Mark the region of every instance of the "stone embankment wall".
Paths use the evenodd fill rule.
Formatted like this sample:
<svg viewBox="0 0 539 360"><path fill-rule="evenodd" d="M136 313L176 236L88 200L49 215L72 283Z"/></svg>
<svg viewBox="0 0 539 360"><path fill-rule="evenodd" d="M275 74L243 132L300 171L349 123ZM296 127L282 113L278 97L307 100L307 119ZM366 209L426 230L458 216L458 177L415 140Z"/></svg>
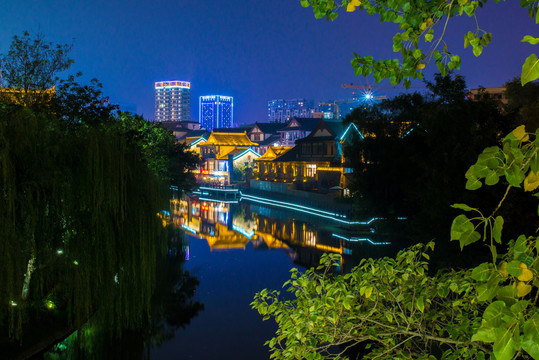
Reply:
<svg viewBox="0 0 539 360"><path fill-rule="evenodd" d="M353 206L352 202L337 196L330 194L320 194L312 192L289 189L288 184L283 183L255 180L250 180L248 189L241 191L245 191L251 195L256 195L262 197L266 197L275 200L295 203L300 205L312 207L323 210L329 210L339 212L349 216L353 215Z"/></svg>

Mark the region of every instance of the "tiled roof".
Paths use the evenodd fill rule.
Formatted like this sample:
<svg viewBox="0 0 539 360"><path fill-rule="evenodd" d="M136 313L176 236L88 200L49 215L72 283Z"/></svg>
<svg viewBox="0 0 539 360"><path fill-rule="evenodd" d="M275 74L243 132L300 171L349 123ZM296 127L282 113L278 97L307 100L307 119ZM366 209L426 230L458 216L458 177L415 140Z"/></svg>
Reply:
<svg viewBox="0 0 539 360"><path fill-rule="evenodd" d="M215 132L213 130L208 139L205 143L200 145L217 145L240 146L257 146L258 144L251 141L245 132L241 133L230 132L224 133L226 132Z"/></svg>
<svg viewBox="0 0 539 360"><path fill-rule="evenodd" d="M259 146L270 145L274 143L279 141L280 140L280 136L278 135L271 135L270 137L262 141L259 141Z"/></svg>
<svg viewBox="0 0 539 360"><path fill-rule="evenodd" d="M295 117L286 125L287 126L278 131L282 131L297 130L299 129L307 131L312 131L318 124L322 119L316 118L299 118ZM294 119L299 125L299 127L295 126L291 126L293 122Z"/></svg>
<svg viewBox="0 0 539 360"><path fill-rule="evenodd" d="M258 121L255 125L264 133L268 134L276 134L278 130L279 130L285 127L285 124L279 123L258 123Z"/></svg>
<svg viewBox="0 0 539 360"><path fill-rule="evenodd" d="M212 130L215 133L242 133L250 131L250 129L253 127L251 126L241 126L243 127L233 128L216 128Z"/></svg>
<svg viewBox="0 0 539 360"><path fill-rule="evenodd" d="M292 146L277 146L279 147L270 146L266 152L259 158L255 160L260 161L269 161L273 160L278 157L285 154L285 153L289 151L294 147Z"/></svg>

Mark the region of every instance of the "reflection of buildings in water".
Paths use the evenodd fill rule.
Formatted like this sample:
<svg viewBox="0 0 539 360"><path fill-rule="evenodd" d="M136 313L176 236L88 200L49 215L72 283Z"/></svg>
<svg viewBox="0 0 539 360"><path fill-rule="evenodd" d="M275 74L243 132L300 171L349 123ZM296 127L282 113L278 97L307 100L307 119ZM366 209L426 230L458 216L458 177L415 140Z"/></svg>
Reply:
<svg viewBox="0 0 539 360"><path fill-rule="evenodd" d="M240 211L233 217L231 211L230 204L216 201L201 201L195 197L188 196L181 199L171 199L171 216L175 225L184 229L194 235L206 239L211 250L222 249L244 249L249 241L255 249L289 249L286 244L272 237L265 236L258 233L256 221L250 218L245 211Z"/></svg>
<svg viewBox="0 0 539 360"><path fill-rule="evenodd" d="M341 268L347 268L352 266L352 246L358 247L345 239L351 238L346 230L328 229L286 216L282 216L278 219L271 217L271 213L260 211L256 213L251 211L260 207L252 207L248 205L223 203L218 201L202 201L195 197L171 200L171 214L176 225L207 241L211 250L224 249L244 249L249 242L255 250L272 249L286 249L294 263L306 267L317 266L323 253L334 253L340 255ZM344 232L341 237L333 232Z"/></svg>

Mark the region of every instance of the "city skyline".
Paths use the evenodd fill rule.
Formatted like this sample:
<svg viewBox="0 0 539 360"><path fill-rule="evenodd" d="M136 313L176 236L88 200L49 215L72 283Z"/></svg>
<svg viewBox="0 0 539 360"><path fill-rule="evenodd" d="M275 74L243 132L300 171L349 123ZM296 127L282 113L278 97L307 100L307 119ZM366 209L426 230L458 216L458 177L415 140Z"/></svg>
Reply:
<svg viewBox="0 0 539 360"><path fill-rule="evenodd" d="M365 84L365 78L355 76L350 62L354 52L364 55L369 54L381 59L400 56L392 51L392 36L398 29L390 24L380 24L378 17L359 12L351 13L342 12L334 22L315 19L311 8L302 8L299 1L291 0L246 3L235 0L207 3L183 0L174 2L165 0L154 2L135 0L128 5L118 0L98 0L90 4L57 0L44 2L5 0L0 18L5 30L0 35L0 53L6 53L14 35L20 35L26 30L32 33L40 32L52 43L73 43L72 57L75 61L70 73L83 72L83 82L97 77L103 84L103 91L113 103L133 104L139 113L152 120L155 106L152 84L165 79L180 79L192 83L191 96L195 98L207 94L227 94L234 97L236 107L234 117L237 124L265 121L267 117L267 102L273 99L309 98L316 102L351 98L352 90L340 88L345 83ZM497 3L489 2L478 13L479 28L493 33L492 42L477 59L470 48L463 50L463 35L478 28L474 19L465 17L454 19L449 23L445 40L452 50L462 56L462 69L456 73L465 76L468 88L499 86L519 75L524 58L535 50L534 46L520 41L524 35L537 35L537 26L516 0ZM391 97L403 90L380 89L377 93ZM437 70L430 65L424 72L429 81ZM190 110L191 118L198 118L198 109L193 105ZM383 81L379 86L388 87L389 81Z"/></svg>

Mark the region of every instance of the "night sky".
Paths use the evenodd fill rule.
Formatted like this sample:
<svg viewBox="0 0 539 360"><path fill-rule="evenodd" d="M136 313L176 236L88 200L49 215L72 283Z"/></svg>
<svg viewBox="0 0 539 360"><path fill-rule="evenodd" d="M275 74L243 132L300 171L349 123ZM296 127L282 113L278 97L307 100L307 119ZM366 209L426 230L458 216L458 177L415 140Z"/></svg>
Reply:
<svg viewBox="0 0 539 360"><path fill-rule="evenodd" d="M302 8L298 0L241 1L237 0L154 0L108 1L58 0L2 0L0 15L0 52L6 52L13 36L22 34L25 30L43 33L48 41L73 44L72 58L76 61L70 72L83 72L85 81L95 77L104 84L104 92L115 103L135 105L138 112L148 119L154 119L154 81L183 80L191 82L191 115L198 120L198 97L202 95L226 95L235 97L235 123L266 121L267 101L278 98L306 98L320 101L352 97L352 91L340 88L343 83L365 84L364 78L355 77L350 62L353 52L383 58L394 56L391 47L396 25L379 23L378 17L359 12L343 13L333 22L315 19L311 8ZM499 86L520 74L522 64L529 53L538 52L532 45L519 42L524 35L539 35L534 21L528 17L526 9L520 9L518 0L497 4L492 1L477 14L481 29L493 32L493 42L478 59L473 56L471 48L463 50L463 34L475 28L475 20L465 17L449 23L447 40L451 49L462 56L462 69L458 72L465 77L469 88ZM396 96L396 90L377 89L379 95ZM430 79L436 68L431 66L424 73ZM389 86L389 82L383 81L379 86Z"/></svg>

